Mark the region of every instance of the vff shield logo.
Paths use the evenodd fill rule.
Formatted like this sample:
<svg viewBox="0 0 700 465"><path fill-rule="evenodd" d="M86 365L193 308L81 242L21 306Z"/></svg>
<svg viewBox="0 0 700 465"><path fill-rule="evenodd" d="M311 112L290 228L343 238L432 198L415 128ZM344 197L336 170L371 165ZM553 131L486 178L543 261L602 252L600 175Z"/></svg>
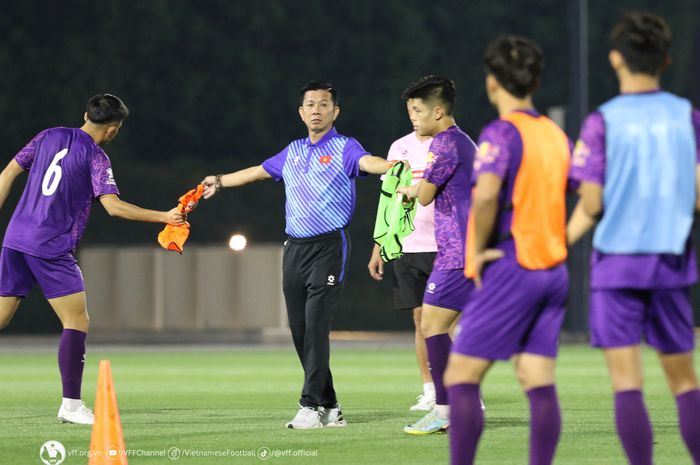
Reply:
<svg viewBox="0 0 700 465"><path fill-rule="evenodd" d="M66 457L66 449L60 442L51 440L53 441L48 441L41 446L40 451L40 459L43 464L48 465L59 465L63 463Z"/></svg>

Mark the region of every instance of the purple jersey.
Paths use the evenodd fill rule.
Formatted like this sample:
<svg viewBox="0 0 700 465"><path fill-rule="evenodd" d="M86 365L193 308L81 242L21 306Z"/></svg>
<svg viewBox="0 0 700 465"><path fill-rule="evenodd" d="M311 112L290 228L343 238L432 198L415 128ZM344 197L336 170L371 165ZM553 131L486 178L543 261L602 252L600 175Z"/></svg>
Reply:
<svg viewBox="0 0 700 465"><path fill-rule="evenodd" d="M683 255L663 254L605 254L594 249L591 256L591 289L601 289L629 288L634 289L663 289L684 287L697 282L697 268L694 248L689 237ZM584 122L574 153L570 176L576 180L605 185L605 168L606 144L605 123L601 112L596 111L590 114ZM692 110L692 121L695 132L698 156L697 160L700 164L700 111Z"/></svg>
<svg viewBox="0 0 700 465"><path fill-rule="evenodd" d="M41 132L15 156L15 161L24 169L29 171L29 176L22 196L12 216L2 246L41 258L54 259L74 251L85 228L92 203L98 196L106 194L119 194L113 175L109 158L87 133L77 128L53 128Z"/></svg>
<svg viewBox="0 0 700 465"><path fill-rule="evenodd" d="M438 187L435 199L435 234L438 250L434 264L433 270L460 269L464 267L464 249L466 237L466 226L471 198L471 180L476 146L470 138L455 125L436 135L431 144L424 179Z"/></svg>

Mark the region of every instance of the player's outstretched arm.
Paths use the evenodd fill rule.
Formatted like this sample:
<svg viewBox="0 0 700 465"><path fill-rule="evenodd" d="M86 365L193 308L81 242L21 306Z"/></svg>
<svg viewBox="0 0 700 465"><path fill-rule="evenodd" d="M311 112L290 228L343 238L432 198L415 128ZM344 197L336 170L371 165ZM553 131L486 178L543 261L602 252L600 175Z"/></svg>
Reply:
<svg viewBox="0 0 700 465"><path fill-rule="evenodd" d="M273 177L260 165L226 174L208 176L201 182L205 187L203 197L207 199L211 198L215 193L225 188L238 187L251 183L267 179L271 179Z"/></svg>
<svg viewBox="0 0 700 465"><path fill-rule="evenodd" d="M121 200L116 194L107 194L99 197L101 203L109 215L129 220L146 222L163 223L177 225L184 223L183 215L176 207L168 211L158 211L146 209L137 206Z"/></svg>
<svg viewBox="0 0 700 465"><path fill-rule="evenodd" d="M392 163L381 157L376 156L372 155L365 155L360 158L359 163L360 170L372 174L385 174L391 167L393 163Z"/></svg>
<svg viewBox="0 0 700 465"><path fill-rule="evenodd" d="M0 207L1 209L8 196L14 181L20 174L24 172L23 168L17 163L15 159L12 159L0 174Z"/></svg>

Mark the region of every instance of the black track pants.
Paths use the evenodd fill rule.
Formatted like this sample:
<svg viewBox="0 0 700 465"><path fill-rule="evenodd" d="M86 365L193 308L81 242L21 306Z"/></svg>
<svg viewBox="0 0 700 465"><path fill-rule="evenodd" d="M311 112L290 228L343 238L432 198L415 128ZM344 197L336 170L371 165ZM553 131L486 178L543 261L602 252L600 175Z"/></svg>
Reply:
<svg viewBox="0 0 700 465"><path fill-rule="evenodd" d="M329 366L330 352L329 335L333 318L341 295L350 248L349 238L344 230L310 238L300 239L289 238L285 245L283 259L283 288L290 327L295 347L304 370L304 385L299 403L303 406L318 407L336 407L337 399Z"/></svg>

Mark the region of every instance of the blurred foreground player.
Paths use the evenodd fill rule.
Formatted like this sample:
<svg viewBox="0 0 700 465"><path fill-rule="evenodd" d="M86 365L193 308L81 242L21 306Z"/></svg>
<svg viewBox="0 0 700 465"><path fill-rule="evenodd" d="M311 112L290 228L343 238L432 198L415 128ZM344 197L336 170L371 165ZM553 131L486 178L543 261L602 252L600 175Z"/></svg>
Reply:
<svg viewBox="0 0 700 465"><path fill-rule="evenodd" d="M566 222L566 197L571 148L567 136L550 119L538 113L533 104L532 95L539 85L543 61L541 48L529 39L505 35L492 42L485 51L486 89L490 101L498 110L499 117L481 131L475 169L476 181L467 236L466 275L474 278L477 288L471 295L458 326L445 378L450 402L450 436L451 464L456 465L473 465L484 419L479 403L480 384L494 361L513 358L517 377L530 402L530 465L547 465L552 463L560 433L561 421L554 376L559 335L564 316L568 287L568 274L564 262L567 255L565 232Z"/></svg>
<svg viewBox="0 0 700 465"><path fill-rule="evenodd" d="M641 347L642 336L657 351L671 391L676 398L681 434L696 465L700 465L700 393L693 364L693 317L688 287L697 281L695 250L690 241L694 211L698 209L700 147L700 114L688 101L660 89L660 75L670 62L671 31L665 20L648 12L626 13L612 29L609 59L620 83L620 95L605 103L585 119L575 151L572 176L581 181L580 201L569 223L569 242L576 241L593 223L590 218L600 219L594 234L590 276L590 324L592 345L603 349L612 381L617 432L631 465L651 465L653 453L653 432L642 395L643 381Z"/></svg>
<svg viewBox="0 0 700 465"><path fill-rule="evenodd" d="M95 421L92 413L81 400L81 388L85 357L85 344L88 322L84 283L74 253L87 222L92 204L97 198L110 215L137 221L178 224L183 222L181 213L175 208L167 212L143 209L118 199L119 191L113 176L110 160L100 146L115 138L128 114L128 109L118 97L108 94L99 94L88 100L83 126L79 128L52 128L41 132L19 152L0 174L0 208L6 200L14 180L24 171L30 172L25 189L6 230L0 257L0 329L9 323L23 298L27 295L35 283L39 285L63 325L63 330L58 351L58 361L63 387L63 400L57 416L61 422L91 424Z"/></svg>

